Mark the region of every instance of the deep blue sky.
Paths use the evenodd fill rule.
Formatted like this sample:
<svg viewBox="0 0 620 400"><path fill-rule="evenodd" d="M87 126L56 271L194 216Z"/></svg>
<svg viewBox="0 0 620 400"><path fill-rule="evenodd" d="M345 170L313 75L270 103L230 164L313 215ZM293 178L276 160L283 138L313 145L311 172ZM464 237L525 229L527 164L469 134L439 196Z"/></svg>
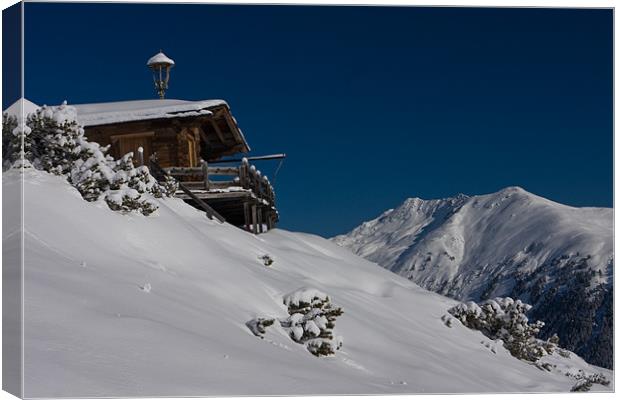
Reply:
<svg viewBox="0 0 620 400"><path fill-rule="evenodd" d="M37 103L56 104L66 99L73 103L155 98L145 61L161 48L176 61L168 97L185 99L226 98L256 155L285 151L289 155L276 181L282 227L329 236L346 231L411 197L436 198L461 193L482 195L513 184L559 202L580 206L612 206L612 29L612 10L437 8L317 7L111 4L57 4L27 3L25 22L25 96ZM260 169L272 175L277 163L264 161ZM5 96L4 108L13 100Z"/></svg>

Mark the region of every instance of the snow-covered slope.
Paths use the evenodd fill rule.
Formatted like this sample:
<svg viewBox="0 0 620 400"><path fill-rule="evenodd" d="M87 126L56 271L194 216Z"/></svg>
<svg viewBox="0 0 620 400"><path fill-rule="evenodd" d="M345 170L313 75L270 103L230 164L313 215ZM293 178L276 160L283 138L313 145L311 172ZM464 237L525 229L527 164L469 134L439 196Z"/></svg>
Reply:
<svg viewBox="0 0 620 400"><path fill-rule="evenodd" d="M517 187L510 187L493 194L469 197L464 195L438 200L409 199L396 209L388 210L376 219L364 223L347 234L335 237L334 242L409 279L430 290L458 299L483 299L509 295L534 305L533 316L547 322L544 334L559 333L562 345L574 350L590 361L608 367L612 365L613 210L605 208L575 208L559 204L535 195Z"/></svg>
<svg viewBox="0 0 620 400"><path fill-rule="evenodd" d="M589 366L574 354L569 358L548 356L557 369L547 372L512 357L500 346L457 322L448 327L440 319L455 302L424 289L317 236L276 230L257 236L208 220L204 214L176 199L161 200L155 216L124 215L111 211L105 204L87 203L64 179L29 169L24 172L25 249L24 364L25 397L94 396L161 396L276 394L568 391L576 382L565 371L600 371L610 378L612 372ZM255 317L281 318L288 314L282 297L300 287L312 287L327 293L345 313L337 319L335 333L344 337L344 346L334 357L317 358L291 340L278 323L268 328L264 340L253 335L245 324ZM3 206L6 220L3 236L5 252L19 251L19 217L9 213L17 207L8 197ZM19 171L12 170L3 174L3 191L19 191ZM268 253L275 262L267 268L259 257ZM614 388L594 385L592 390L610 390Z"/></svg>

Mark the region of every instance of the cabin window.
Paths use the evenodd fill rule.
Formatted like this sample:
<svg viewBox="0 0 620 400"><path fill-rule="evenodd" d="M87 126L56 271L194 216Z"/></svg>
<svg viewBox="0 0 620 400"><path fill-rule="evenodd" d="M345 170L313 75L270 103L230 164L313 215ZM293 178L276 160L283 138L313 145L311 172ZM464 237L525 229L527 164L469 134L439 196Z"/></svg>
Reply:
<svg viewBox="0 0 620 400"><path fill-rule="evenodd" d="M121 135L116 135L111 137L116 158L119 158L130 152L133 152L133 160L135 165L140 165L139 148L143 148L143 159L145 164L148 164L148 161L152 153L152 141L154 134L153 132L143 132L145 133L140 133Z"/></svg>

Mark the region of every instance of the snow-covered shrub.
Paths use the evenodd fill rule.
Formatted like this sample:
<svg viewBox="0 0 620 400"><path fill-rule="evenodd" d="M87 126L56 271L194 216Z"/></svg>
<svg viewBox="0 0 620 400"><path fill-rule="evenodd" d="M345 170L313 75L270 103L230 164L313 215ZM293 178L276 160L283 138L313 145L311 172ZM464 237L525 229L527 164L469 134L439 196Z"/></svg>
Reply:
<svg viewBox="0 0 620 400"><path fill-rule="evenodd" d="M74 162L80 157L79 144L84 138L84 130L76 121L76 112L74 108L69 106L65 102L59 107L43 107L28 116L26 123L31 129L30 140L33 156L32 161L36 168L58 175L66 175L71 171Z"/></svg>
<svg viewBox="0 0 620 400"><path fill-rule="evenodd" d="M171 178L166 180L164 186L160 185L145 166L134 167L131 152L117 161L107 154L108 148L87 140L83 128L77 123L77 113L74 107L68 106L65 102L57 107L44 106L28 116L25 126L20 127L14 117L3 115L3 143L4 147L3 160L5 168L20 159L30 162L36 168L58 175L64 176L82 195L85 200L90 201L104 200L113 211L137 211L147 216L156 210L157 206L151 197L171 196L176 190L176 182Z"/></svg>
<svg viewBox="0 0 620 400"><path fill-rule="evenodd" d="M571 355L570 351L561 348L557 348L558 353L561 357L566 358L571 358L570 353Z"/></svg>
<svg viewBox="0 0 620 400"><path fill-rule="evenodd" d="M309 352L318 357L322 357L330 356L334 354L336 350L340 349L342 345L342 341L340 337L339 337L334 340L316 339L312 339L307 341L306 345Z"/></svg>
<svg viewBox="0 0 620 400"><path fill-rule="evenodd" d="M452 328L452 317L446 314L444 314L443 316L442 314L441 320L445 325L446 326L450 328L451 326Z"/></svg>
<svg viewBox="0 0 620 400"><path fill-rule="evenodd" d="M558 345L560 340L558 334L554 334L542 344L545 350L548 354L553 354L557 349L558 351Z"/></svg>
<svg viewBox="0 0 620 400"><path fill-rule="evenodd" d="M306 344L307 349L316 356L329 356L342 346L342 338L334 338L333 333L336 318L343 314L342 308L332 305L329 296L315 289L304 288L296 291L284 297L284 303L288 308L289 317L285 320L281 321L281 325L288 330L290 337L295 341L302 344Z"/></svg>
<svg viewBox="0 0 620 400"><path fill-rule="evenodd" d="M143 198L137 190L125 186L117 190L108 190L105 195L104 198L111 210L126 212L133 211L138 211L144 215L149 215L157 210L157 205L151 200Z"/></svg>
<svg viewBox="0 0 620 400"><path fill-rule="evenodd" d="M546 362L541 360L537 360L539 361L534 362L534 365L541 370L549 372L553 370L553 369L557 367L557 365Z"/></svg>
<svg viewBox="0 0 620 400"><path fill-rule="evenodd" d="M263 263L266 266L271 266L274 262L273 258L268 254L265 254L259 257L259 258Z"/></svg>
<svg viewBox="0 0 620 400"><path fill-rule="evenodd" d="M118 211L129 211L136 210L145 215L149 215L157 209L157 205L151 200L143 195L150 194L156 197L162 197L163 190L155 179L150 173L146 166L134 167L133 162L133 153L130 152L114 163L114 173L109 182L109 188L105 196L105 201L111 209Z"/></svg>
<svg viewBox="0 0 620 400"><path fill-rule="evenodd" d="M125 155L119 160L116 162L115 175L111 183L111 187L115 190L121 189L125 186L135 190L140 194L149 193L154 194L154 189L158 188L159 184L151 174L146 166L133 167L133 153L131 152ZM158 189L156 193L160 194L161 193Z"/></svg>
<svg viewBox="0 0 620 400"><path fill-rule="evenodd" d="M447 311L469 328L481 331L484 335L492 339L503 339L504 346L514 357L529 361L536 361L549 353L553 346L535 338L544 324L541 320L531 325L525 315L531 306L520 301L509 297L487 300L480 304L472 302L460 303Z"/></svg>
<svg viewBox="0 0 620 400"><path fill-rule="evenodd" d="M585 373L584 371L580 370L578 374L574 374L568 373L566 375L578 379L578 382L571 388L571 392L586 392L590 390L593 384L600 384L604 386L609 386L610 382L603 374L597 373Z"/></svg>
<svg viewBox="0 0 620 400"><path fill-rule="evenodd" d="M266 328L272 325L275 321L274 319L256 318L246 322L246 325L254 335L263 338L266 332Z"/></svg>
<svg viewBox="0 0 620 400"><path fill-rule="evenodd" d="M158 198L165 197L173 197L178 190L179 184L177 180L170 175L168 174L163 176L163 181L157 186L153 188L153 195Z"/></svg>
<svg viewBox="0 0 620 400"><path fill-rule="evenodd" d="M112 160L108 159L105 155L105 149L100 149L98 144L94 143L89 143L86 147L81 143L80 153L81 157L75 161L68 177L69 182L73 184L87 201L96 201L107 193L110 187L110 183L115 174L112 164Z"/></svg>
<svg viewBox="0 0 620 400"><path fill-rule="evenodd" d="M13 167L18 168L31 166L30 160L31 158L31 130L29 126L23 123L18 121L16 117L8 114L3 114L2 139L3 171Z"/></svg>
<svg viewBox="0 0 620 400"><path fill-rule="evenodd" d="M21 138L16 138L13 132L17 126L17 120L14 116L4 113L2 119L2 143L3 169L5 170L11 167L12 164L19 158L19 154L21 151Z"/></svg>

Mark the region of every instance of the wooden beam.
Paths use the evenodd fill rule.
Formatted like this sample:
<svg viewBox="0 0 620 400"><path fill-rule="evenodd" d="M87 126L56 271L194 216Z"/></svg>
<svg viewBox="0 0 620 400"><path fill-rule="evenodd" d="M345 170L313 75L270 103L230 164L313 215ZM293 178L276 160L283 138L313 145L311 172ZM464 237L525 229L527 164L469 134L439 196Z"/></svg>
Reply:
<svg viewBox="0 0 620 400"><path fill-rule="evenodd" d="M238 199L240 202L246 199L255 199L250 192L245 191L233 192L224 192L204 191L196 190L192 193L198 197L210 201L214 201L222 199ZM189 199L182 193L177 193L176 196L182 199Z"/></svg>
<svg viewBox="0 0 620 400"><path fill-rule="evenodd" d="M209 188L212 189L227 189L230 187L237 187L240 185L235 181L210 181L209 184Z"/></svg>
<svg viewBox="0 0 620 400"><path fill-rule="evenodd" d="M226 142L222 132L221 131L215 120L216 119L210 119L211 123L215 130L218 137L222 143L223 144L227 143Z"/></svg>
<svg viewBox="0 0 620 400"><path fill-rule="evenodd" d="M208 166L207 161L203 161L201 166L203 177L203 181L205 189L208 190L210 189L209 174L209 170Z"/></svg>
<svg viewBox="0 0 620 400"><path fill-rule="evenodd" d="M256 205L252 205L251 207L252 221L252 231L254 234L258 234L257 215L257 207Z"/></svg>
<svg viewBox="0 0 620 400"><path fill-rule="evenodd" d="M229 113L225 113L224 115L228 126L234 137L237 143L242 144L245 148L246 144L245 141L239 131L239 129L237 125L232 119L232 118ZM249 147L244 149L244 151L250 151Z"/></svg>
<svg viewBox="0 0 620 400"><path fill-rule="evenodd" d="M163 169L168 173L172 175L178 176L189 175L198 175L202 173L202 171L201 167L169 167Z"/></svg>
<svg viewBox="0 0 620 400"><path fill-rule="evenodd" d="M132 138L153 137L155 133L153 131L149 131L147 132L143 132L133 133L123 134L111 135L110 138L113 142L121 138L125 139L130 138Z"/></svg>
<svg viewBox="0 0 620 400"><path fill-rule="evenodd" d="M247 201L243 203L244 219L245 229L250 232L251 216L250 205Z"/></svg>
<svg viewBox="0 0 620 400"><path fill-rule="evenodd" d="M249 166L248 161L244 159L241 164L239 168L239 174L240 186L245 189L249 189Z"/></svg>
<svg viewBox="0 0 620 400"><path fill-rule="evenodd" d="M258 222L258 231L259 233L263 233L263 218L262 207L258 207L257 210L257 214L258 214L257 218Z"/></svg>
<svg viewBox="0 0 620 400"><path fill-rule="evenodd" d="M209 175L222 176L238 176L239 174L239 168L235 167L209 167L208 171Z"/></svg>
<svg viewBox="0 0 620 400"><path fill-rule="evenodd" d="M210 146L212 146L212 144L208 136L201 127L198 127L197 130L201 138Z"/></svg>

